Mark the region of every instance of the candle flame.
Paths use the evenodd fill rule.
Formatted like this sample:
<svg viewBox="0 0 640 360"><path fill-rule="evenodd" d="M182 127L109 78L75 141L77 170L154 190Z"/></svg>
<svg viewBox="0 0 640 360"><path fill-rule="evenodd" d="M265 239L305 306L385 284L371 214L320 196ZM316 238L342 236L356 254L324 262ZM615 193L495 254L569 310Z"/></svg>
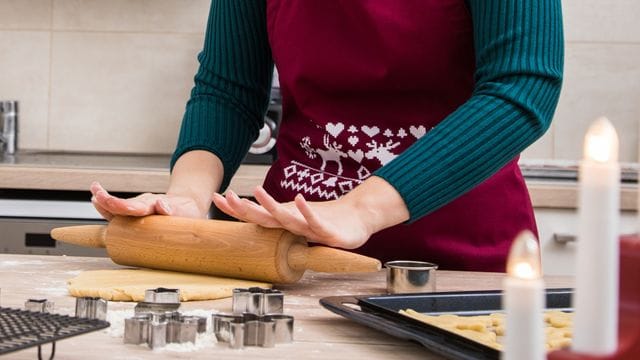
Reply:
<svg viewBox="0 0 640 360"><path fill-rule="evenodd" d="M618 155L618 136L616 130L608 119L604 117L600 117L590 126L585 137L584 144L584 148L585 160L589 160L603 163L617 161Z"/></svg>
<svg viewBox="0 0 640 360"><path fill-rule="evenodd" d="M508 275L514 277L522 279L536 279L542 276L540 261L540 255L538 242L535 236L528 229L520 233L513 242L509 254L507 262L507 271Z"/></svg>
<svg viewBox="0 0 640 360"><path fill-rule="evenodd" d="M513 271L515 276L519 278L531 279L537 277L533 268L532 265L527 262L519 262L514 265L514 267Z"/></svg>

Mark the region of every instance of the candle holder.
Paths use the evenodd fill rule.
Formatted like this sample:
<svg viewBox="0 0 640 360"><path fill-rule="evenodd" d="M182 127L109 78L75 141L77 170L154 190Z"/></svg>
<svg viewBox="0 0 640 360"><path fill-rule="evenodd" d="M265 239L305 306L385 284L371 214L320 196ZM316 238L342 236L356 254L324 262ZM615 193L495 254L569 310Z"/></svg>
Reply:
<svg viewBox="0 0 640 360"><path fill-rule="evenodd" d="M549 353L548 360L631 360L640 359L640 281L637 280L640 278L640 234L623 236L620 239L620 272L619 277L620 281L618 339L618 348L614 353L603 356L597 356L581 353L576 353L569 350L562 350Z"/></svg>

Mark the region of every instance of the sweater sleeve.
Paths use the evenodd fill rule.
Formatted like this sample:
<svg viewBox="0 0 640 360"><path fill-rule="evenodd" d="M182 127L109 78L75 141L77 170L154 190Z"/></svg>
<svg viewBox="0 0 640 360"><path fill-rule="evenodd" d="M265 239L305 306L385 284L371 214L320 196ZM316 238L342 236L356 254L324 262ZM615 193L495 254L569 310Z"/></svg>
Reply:
<svg viewBox="0 0 640 360"><path fill-rule="evenodd" d="M473 25L475 54L476 61L475 84L472 97L424 136L395 159L374 173L389 182L401 194L411 214L410 223L452 201L491 176L541 136L549 127L558 101L562 79L564 49L560 0L468 0Z"/></svg>
<svg viewBox="0 0 640 360"><path fill-rule="evenodd" d="M267 108L273 68L273 64L267 36L266 21L266 4L264 0L213 0L211 4L203 51L198 56L200 65L195 77L195 83L185 110L177 145L171 161L171 170L179 157L186 152L193 150L208 150L220 158L224 167L224 176L220 191L225 190L263 124L263 116Z"/></svg>

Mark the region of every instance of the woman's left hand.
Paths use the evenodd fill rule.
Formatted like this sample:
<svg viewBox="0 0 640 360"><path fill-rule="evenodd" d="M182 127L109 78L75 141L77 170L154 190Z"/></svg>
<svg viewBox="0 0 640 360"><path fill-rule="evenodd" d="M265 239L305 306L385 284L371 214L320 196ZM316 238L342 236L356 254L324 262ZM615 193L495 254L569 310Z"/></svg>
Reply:
<svg viewBox="0 0 640 360"><path fill-rule="evenodd" d="M253 193L258 203L238 197L233 191L227 191L225 196L214 194L213 201L220 210L240 220L272 228L283 228L299 235L304 236L310 241L334 247L354 249L363 245L372 234L387 227L395 225L409 219L409 213L400 195L383 179L372 176L349 193L337 200L314 202L307 201L299 193L292 202L280 203L275 200L261 187L257 187Z"/></svg>

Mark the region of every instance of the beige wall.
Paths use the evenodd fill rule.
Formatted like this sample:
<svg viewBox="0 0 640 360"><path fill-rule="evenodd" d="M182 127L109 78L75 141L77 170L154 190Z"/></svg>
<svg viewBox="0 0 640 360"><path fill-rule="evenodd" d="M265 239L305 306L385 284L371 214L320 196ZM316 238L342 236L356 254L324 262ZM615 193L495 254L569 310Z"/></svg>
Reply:
<svg viewBox="0 0 640 360"><path fill-rule="evenodd" d="M546 135L526 151L523 156L527 158L577 159L581 157L583 136L591 122L601 115L607 116L616 126L620 140L620 160L627 162L638 162L638 149L640 118L640 24L638 17L640 13L640 0L563 0L565 39L565 72L563 89L552 127Z"/></svg>
<svg viewBox="0 0 640 360"><path fill-rule="evenodd" d="M78 151L168 153L172 151L183 110L197 65L196 56L200 49L209 5L209 0L0 0L0 99L16 99L21 102L20 145L23 149ZM640 113L640 26L636 14L640 14L640 0L564 0L566 51L564 88L552 129L523 155L528 159L579 159L581 150L582 135L590 122L600 115L607 115L617 127L620 137L621 161L637 161Z"/></svg>

